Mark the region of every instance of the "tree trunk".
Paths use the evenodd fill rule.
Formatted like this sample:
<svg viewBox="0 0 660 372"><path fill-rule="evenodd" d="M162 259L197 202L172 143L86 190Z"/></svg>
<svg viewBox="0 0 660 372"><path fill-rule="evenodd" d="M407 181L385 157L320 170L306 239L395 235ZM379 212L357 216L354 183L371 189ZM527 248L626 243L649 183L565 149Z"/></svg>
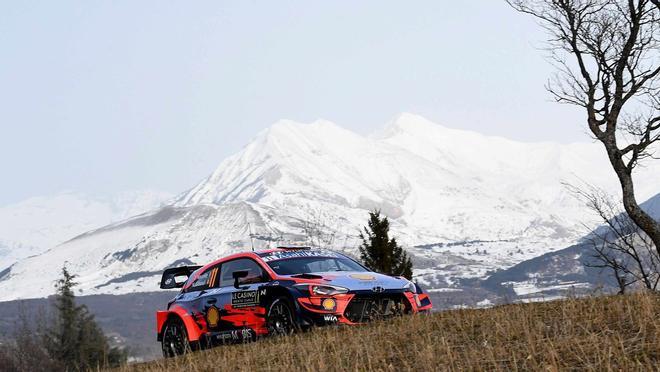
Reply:
<svg viewBox="0 0 660 372"><path fill-rule="evenodd" d="M660 224L641 208L636 200L634 192L634 186L631 172L625 164L623 160L620 152L616 144L615 140L603 140L611 164L616 173L620 183L622 191L624 208L629 216L641 230L647 234L653 242L658 253L660 256Z"/></svg>

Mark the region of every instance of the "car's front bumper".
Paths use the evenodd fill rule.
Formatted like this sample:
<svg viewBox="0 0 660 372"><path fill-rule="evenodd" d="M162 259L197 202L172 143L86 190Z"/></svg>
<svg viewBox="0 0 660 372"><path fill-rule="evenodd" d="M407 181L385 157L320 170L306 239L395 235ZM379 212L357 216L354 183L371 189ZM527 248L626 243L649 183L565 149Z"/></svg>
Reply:
<svg viewBox="0 0 660 372"><path fill-rule="evenodd" d="M404 314L410 314L429 311L432 307L429 296L424 293L413 293L400 290L389 290L378 293L371 291L354 291L344 294L329 296L319 296L301 297L297 299L300 315L304 323L312 325L345 324L357 324L364 323L377 318L381 319ZM330 300L334 302L334 306L330 307Z"/></svg>

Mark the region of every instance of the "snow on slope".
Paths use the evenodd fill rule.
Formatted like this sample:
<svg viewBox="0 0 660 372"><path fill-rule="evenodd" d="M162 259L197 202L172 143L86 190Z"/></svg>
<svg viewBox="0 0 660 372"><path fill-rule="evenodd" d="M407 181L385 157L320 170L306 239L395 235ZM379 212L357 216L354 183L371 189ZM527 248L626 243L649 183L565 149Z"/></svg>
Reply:
<svg viewBox="0 0 660 372"><path fill-rule="evenodd" d="M149 191L123 192L114 196L92 196L71 192L64 192L56 195L35 197L0 208L0 271L4 269L20 259L40 253L85 232L157 207L171 197L168 193Z"/></svg>
<svg viewBox="0 0 660 372"><path fill-rule="evenodd" d="M80 275L81 289L84 293L120 293L138 290L155 290L160 270L175 263L188 262L202 263L228 253L248 249L250 229L256 235L255 244L260 247L291 241L306 241L302 228L306 221L320 221L335 247L356 252L358 228L365 223L368 211L378 208L391 219L393 234L415 256L418 280L434 288L451 287L458 278L483 277L493 270L509 267L524 260L567 246L580 237L588 211L569 194L561 183L584 180L616 193L616 181L599 146L594 144L525 143L442 127L416 115L402 114L378 134L366 138L322 119L308 125L283 120L261 132L241 151L223 161L209 177L176 198L172 205L83 235L40 256L21 261L0 277L0 299L10 299L26 295L22 288L29 284L32 289L30 296L41 296L52 292L52 281L58 276L58 264L67 261L72 271ZM641 168L638 191L640 201L656 193L660 180L659 168Z"/></svg>
<svg viewBox="0 0 660 372"><path fill-rule="evenodd" d="M604 291L617 288L617 283L610 270L604 270L594 266L595 261L593 247L588 238L587 236L578 244L525 261L489 277L484 285L497 293L508 293L512 300L516 296L527 300L548 298L583 293L591 293L595 290ZM651 216L660 221L660 193L639 205ZM609 229L604 226L600 228L600 234L607 234Z"/></svg>

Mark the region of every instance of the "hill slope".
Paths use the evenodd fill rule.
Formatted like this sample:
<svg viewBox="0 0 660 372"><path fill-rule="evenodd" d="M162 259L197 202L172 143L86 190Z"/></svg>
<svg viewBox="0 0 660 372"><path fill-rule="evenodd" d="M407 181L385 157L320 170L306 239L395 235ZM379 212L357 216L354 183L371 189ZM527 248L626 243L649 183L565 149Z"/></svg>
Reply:
<svg viewBox="0 0 660 372"><path fill-rule="evenodd" d="M474 370L654 370L660 362L660 297L656 294L638 294L623 296L565 300L545 303L510 305L478 310L458 310L436 313L426 316L404 317L388 323L379 323L361 327L324 329L285 338L268 339L249 344L221 347L173 360L163 360L124 367L123 371L192 371L221 369L236 371L350 371Z"/></svg>
<svg viewBox="0 0 660 372"><path fill-rule="evenodd" d="M0 207L0 271L19 260L29 256L39 254L80 234L135 215L158 207L172 197L169 193L145 190L141 191L124 192L113 195L89 195L73 192L62 192L54 195L34 197L12 204Z"/></svg>
<svg viewBox="0 0 660 372"><path fill-rule="evenodd" d="M517 298L527 300L554 298L556 296L564 296L571 293L590 293L595 288L608 284L616 289L617 285L611 271L606 269L592 267L594 263L594 254L593 245L585 239L581 242L564 249L544 254L493 274L482 283L483 287L499 294L504 294L510 299ZM660 194L641 204L642 208L654 218L660 221ZM610 232L607 228L601 227L604 234Z"/></svg>

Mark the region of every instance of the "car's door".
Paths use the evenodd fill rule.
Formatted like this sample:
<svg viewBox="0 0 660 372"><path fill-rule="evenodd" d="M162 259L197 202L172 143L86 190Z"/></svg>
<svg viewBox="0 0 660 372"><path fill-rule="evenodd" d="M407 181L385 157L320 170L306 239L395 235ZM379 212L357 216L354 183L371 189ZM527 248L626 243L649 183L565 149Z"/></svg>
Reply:
<svg viewBox="0 0 660 372"><path fill-rule="evenodd" d="M218 285L217 300L217 305L223 309L223 325L229 329L239 329L247 327L254 329L263 325L264 320L263 313L263 309L259 309L259 287L271 280L263 269L257 262L250 258L239 258L237 259L225 262L221 266ZM245 276L238 279L238 288L235 287L236 281L233 274L236 272L242 272ZM258 314L261 310L261 315Z"/></svg>

